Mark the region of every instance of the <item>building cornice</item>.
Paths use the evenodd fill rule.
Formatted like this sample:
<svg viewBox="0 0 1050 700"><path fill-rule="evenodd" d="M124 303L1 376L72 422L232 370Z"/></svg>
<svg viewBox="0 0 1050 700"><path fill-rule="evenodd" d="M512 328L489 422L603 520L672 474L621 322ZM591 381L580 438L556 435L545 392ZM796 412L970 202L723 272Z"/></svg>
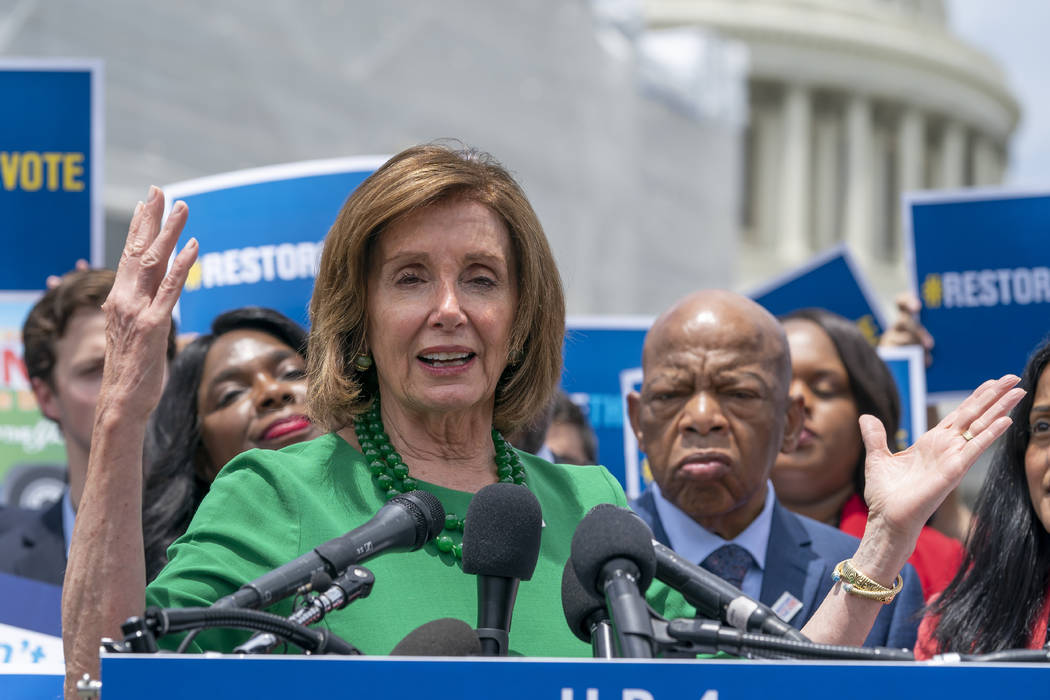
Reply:
<svg viewBox="0 0 1050 700"><path fill-rule="evenodd" d="M645 0L646 24L653 29L694 24L704 25L744 42L750 48L751 77L758 80L795 81L904 101L931 111L955 117L1004 143L1017 124L1020 106L1008 87L1004 73L995 61L950 33L939 19L916 13L907 13L882 3L858 1L848 3L825 0Z"/></svg>

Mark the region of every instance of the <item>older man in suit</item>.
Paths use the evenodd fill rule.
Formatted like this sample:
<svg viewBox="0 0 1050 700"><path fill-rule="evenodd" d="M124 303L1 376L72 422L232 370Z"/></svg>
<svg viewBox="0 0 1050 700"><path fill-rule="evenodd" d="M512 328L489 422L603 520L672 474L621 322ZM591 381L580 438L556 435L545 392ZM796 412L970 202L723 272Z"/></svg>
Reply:
<svg viewBox="0 0 1050 700"><path fill-rule="evenodd" d="M646 337L643 353L643 380L641 391L628 395L628 411L633 430L648 460L655 481L631 506L648 522L658 540L740 587L744 592L770 606L794 626L801 629L833 586L832 571L838 562L852 557L859 541L816 521L791 513L778 503L768 477L779 451L793 448L803 423L802 403L789 397L791 366L785 335L774 317L749 299L724 291L708 290L689 295L658 318ZM873 646L911 647L915 640L923 594L911 565L904 568L904 589L881 612L865 644Z"/></svg>

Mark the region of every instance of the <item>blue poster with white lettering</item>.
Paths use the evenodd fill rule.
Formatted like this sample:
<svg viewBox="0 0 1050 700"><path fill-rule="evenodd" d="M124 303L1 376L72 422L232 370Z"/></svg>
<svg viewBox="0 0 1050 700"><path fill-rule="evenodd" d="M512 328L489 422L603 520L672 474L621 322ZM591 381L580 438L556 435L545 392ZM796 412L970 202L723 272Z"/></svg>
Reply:
<svg viewBox="0 0 1050 700"><path fill-rule="evenodd" d="M180 250L192 236L201 244L197 261L192 268L179 302L179 332L207 333L213 318L224 311L247 305L270 307L307 326L307 311L324 238L343 204L352 191L387 158L372 156L296 163L228 173L174 184L165 188L168 211L176 200L186 201L190 212L176 250Z"/></svg>
<svg viewBox="0 0 1050 700"><path fill-rule="evenodd" d="M606 467L623 485L629 497L635 497L645 488L644 463L629 425L624 398L627 392L639 388L641 372L641 355L645 334L654 319L647 317L570 317L567 321L562 387L582 409L594 429L598 442L598 463Z"/></svg>
<svg viewBox="0 0 1050 700"><path fill-rule="evenodd" d="M47 276L72 270L79 258L101 266L103 258L103 230L101 200L102 147L102 63L94 61L48 60L0 58L0 64L0 150L0 227L6 247L0 258L0 291L43 291Z"/></svg>
<svg viewBox="0 0 1050 700"><path fill-rule="evenodd" d="M984 190L980 191L914 194L906 200L912 259L912 287L923 303L921 321L936 341L926 379L931 399L956 397L970 391L987 379L1022 371L1028 355L1050 330L1050 195Z"/></svg>
<svg viewBox="0 0 1050 700"><path fill-rule="evenodd" d="M839 245L815 257L802 266L779 277L755 290L748 295L776 316L803 308L816 307L831 311L854 321L873 343L880 336L886 324L875 297L858 267L854 263L845 245Z"/></svg>

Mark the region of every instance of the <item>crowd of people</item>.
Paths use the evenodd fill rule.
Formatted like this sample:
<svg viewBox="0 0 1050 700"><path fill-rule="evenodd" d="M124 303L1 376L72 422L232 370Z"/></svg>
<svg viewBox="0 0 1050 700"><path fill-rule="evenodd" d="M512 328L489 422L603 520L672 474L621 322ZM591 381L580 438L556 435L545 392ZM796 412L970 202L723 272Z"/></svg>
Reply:
<svg viewBox="0 0 1050 700"><path fill-rule="evenodd" d="M422 488L439 498L447 514L442 535L419 550L369 561L377 582L368 599L326 618L330 629L368 653L383 654L422 623L439 618L475 619L475 580L460 567L463 518L475 492L505 481L531 490L542 508L544 526L535 573L519 590L510 645L514 654L581 657L591 652L565 624L561 607L562 578L576 525L599 503L629 506L622 487L598 461L594 433L569 397L557 394L566 312L558 271L541 225L520 186L487 154L426 144L399 152L352 192L327 237L310 305L310 333L274 311L246 306L217 316L210 331L176 353L171 313L198 250L193 239L168 263L189 213L178 201L163 222L164 194L154 187L135 210L118 270L74 270L44 295L25 323L25 357L42 412L59 425L66 440L70 487L63 501L44 513L0 510L0 569L64 585L62 613L68 691L84 672L97 675L99 638L120 636L120 623L147 607L208 606L245 583L364 522L396 494ZM652 471L653 483L630 507L648 523L654 538L737 586L815 642L914 648L918 656L1042 645L1046 641L1050 548L1050 345L1037 350L1022 374L987 381L909 447L896 444L900 409L892 378L864 336L848 320L811 308L777 319L745 296L705 289L681 299L657 318L644 340L642 388L626 398L630 423ZM965 546L927 525L976 459L1003 434ZM697 614L677 590L655 581L646 596L653 610L670 618ZM247 633L214 629L187 641L192 650L231 651ZM271 610L288 616L292 603L284 599ZM914 326L903 342L925 341ZM48 530L47 542L26 532Z"/></svg>

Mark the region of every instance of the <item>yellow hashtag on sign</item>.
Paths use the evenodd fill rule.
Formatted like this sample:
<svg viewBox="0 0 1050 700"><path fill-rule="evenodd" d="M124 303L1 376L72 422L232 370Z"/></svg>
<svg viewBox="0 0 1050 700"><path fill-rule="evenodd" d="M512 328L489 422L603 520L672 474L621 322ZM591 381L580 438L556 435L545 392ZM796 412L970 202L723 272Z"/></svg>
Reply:
<svg viewBox="0 0 1050 700"><path fill-rule="evenodd" d="M185 285L185 288L190 291L196 291L201 286L202 276L201 264L198 260L191 267L189 271Z"/></svg>
<svg viewBox="0 0 1050 700"><path fill-rule="evenodd" d="M875 345L878 339L878 331L872 314L866 314L855 321L858 328L870 344Z"/></svg>
<svg viewBox="0 0 1050 700"><path fill-rule="evenodd" d="M943 290L940 275L933 273L929 273L922 285L922 294L927 308L937 308L941 307Z"/></svg>

